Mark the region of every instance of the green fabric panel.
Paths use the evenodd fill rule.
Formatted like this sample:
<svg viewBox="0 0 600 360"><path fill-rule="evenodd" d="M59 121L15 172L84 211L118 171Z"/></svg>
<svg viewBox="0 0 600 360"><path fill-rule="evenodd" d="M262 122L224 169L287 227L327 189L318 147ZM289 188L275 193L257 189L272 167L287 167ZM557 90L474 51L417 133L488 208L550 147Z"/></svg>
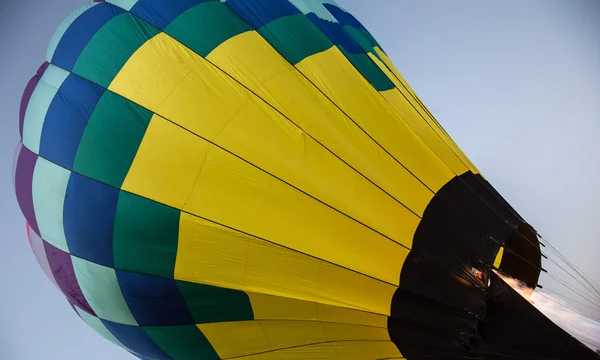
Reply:
<svg viewBox="0 0 600 360"><path fill-rule="evenodd" d="M123 270L173 279L178 242L180 211L156 202L125 192L121 192L118 203L114 229L113 244L115 267Z"/></svg>
<svg viewBox="0 0 600 360"><path fill-rule="evenodd" d="M137 326L138 324L131 312L124 298L114 269L102 266L76 257L72 257L73 265L78 283L86 299L99 318L121 324Z"/></svg>
<svg viewBox="0 0 600 360"><path fill-rule="evenodd" d="M247 24L230 10L221 1L209 1L195 6L189 9L177 17L165 30L166 33L194 51L201 56L205 57L223 42L241 33L252 30Z"/></svg>
<svg viewBox="0 0 600 360"><path fill-rule="evenodd" d="M307 57L331 48L333 44L329 38L320 31L312 21L302 14L287 16L271 22L265 26L261 27L258 31L264 39L270 43L278 52L292 64L295 65Z"/></svg>
<svg viewBox="0 0 600 360"><path fill-rule="evenodd" d="M128 13L124 13L115 17L105 24L92 38L79 57L74 67L73 72L89 80L107 88L131 56L146 42L160 32L158 29L139 19Z"/></svg>
<svg viewBox="0 0 600 360"><path fill-rule="evenodd" d="M394 84L390 80L373 61L366 53L358 54L351 54L342 49L340 49L357 70L369 81L376 90L381 91L389 90L395 88Z"/></svg>
<svg viewBox="0 0 600 360"><path fill-rule="evenodd" d="M216 322L254 320L254 316L249 298L245 292L241 291L222 288L201 284L178 281L177 285L184 298L196 324Z"/></svg>
<svg viewBox="0 0 600 360"><path fill-rule="evenodd" d="M105 92L94 110L86 127L75 158L74 171L117 188L121 187L129 170L137 152L153 113L112 92Z"/></svg>
<svg viewBox="0 0 600 360"><path fill-rule="evenodd" d="M143 328L150 338L168 355L174 359L191 359L216 360L220 359L218 355L208 340L194 324L187 326L175 326L145 327Z"/></svg>

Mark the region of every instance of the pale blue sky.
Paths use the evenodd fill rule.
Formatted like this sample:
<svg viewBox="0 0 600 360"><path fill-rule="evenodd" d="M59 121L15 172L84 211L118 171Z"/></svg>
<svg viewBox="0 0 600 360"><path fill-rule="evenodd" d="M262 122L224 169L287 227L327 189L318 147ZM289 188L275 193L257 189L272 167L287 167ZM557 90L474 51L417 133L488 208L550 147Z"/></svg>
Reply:
<svg viewBox="0 0 600 360"><path fill-rule="evenodd" d="M600 170L600 0L506 0L498 1L458 0L338 0L339 4L355 14L382 44L394 62L439 121L492 183L518 211L565 254L600 284L600 190L597 186ZM107 360L132 359L129 355L105 341L84 325L39 268L28 246L23 221L12 192L11 170L14 150L18 137L18 107L23 88L44 59L46 46L54 30L67 14L86 2L82 0L0 0L0 107L4 116L0 121L0 208L3 227L3 259L0 264L2 294L0 298L0 358L10 360ZM541 283L559 291L547 277Z"/></svg>

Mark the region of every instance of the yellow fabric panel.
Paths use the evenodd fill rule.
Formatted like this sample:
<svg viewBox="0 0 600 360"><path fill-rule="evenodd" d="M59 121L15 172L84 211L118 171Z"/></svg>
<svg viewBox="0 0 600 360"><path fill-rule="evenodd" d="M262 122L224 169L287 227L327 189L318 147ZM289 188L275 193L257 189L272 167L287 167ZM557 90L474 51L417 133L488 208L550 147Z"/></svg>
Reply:
<svg viewBox="0 0 600 360"><path fill-rule="evenodd" d="M275 296L266 294L252 293L248 293L255 320L280 320L284 319L291 320L319 320L318 311L318 303L290 298Z"/></svg>
<svg viewBox="0 0 600 360"><path fill-rule="evenodd" d="M400 271L408 250L400 245L336 211L232 155L212 146L205 160L195 186L183 210L276 243L357 271L393 284L398 284Z"/></svg>
<svg viewBox="0 0 600 360"><path fill-rule="evenodd" d="M327 341L345 341L349 340L358 341L366 340L383 341L389 341L390 339L389 333L387 328L364 326L365 325L344 324L329 322L320 322L326 337ZM274 334L278 328L273 328L273 332Z"/></svg>
<svg viewBox="0 0 600 360"><path fill-rule="evenodd" d="M318 304L319 320L324 321L365 325L377 327L387 328L387 316L351 309L331 306L323 304Z"/></svg>
<svg viewBox="0 0 600 360"><path fill-rule="evenodd" d="M211 140L220 132L248 99L252 95L204 59L163 33L148 41L135 52L112 82L109 89L205 138Z"/></svg>
<svg viewBox="0 0 600 360"><path fill-rule="evenodd" d="M356 325L329 323L314 321L279 321L275 320L267 321L254 320L255 321L210 323L197 325L209 341L221 358L228 358L254 354L261 352L319 343L345 341L343 342L356 341L364 342L376 341L385 342L390 341L387 329Z"/></svg>
<svg viewBox="0 0 600 360"><path fill-rule="evenodd" d="M123 184L122 189L141 196L146 197L179 209L183 207L194 186L197 177L208 150L208 144L194 135L154 114L151 120L135 158Z"/></svg>
<svg viewBox="0 0 600 360"><path fill-rule="evenodd" d="M169 37L157 36L145 44L129 61L117 77L128 81L115 80L111 86L125 96L140 96L141 92L152 93L147 97L156 103L140 99L134 99L151 110L213 142L337 209L410 248L420 218L341 161L291 123L284 117L205 60L189 51ZM162 98L156 94L159 90L148 88L151 86L168 89ZM157 85L151 79L156 76L163 82ZM189 70L182 70L183 63L187 63ZM175 62L180 65L172 67L168 64ZM172 76L163 76L172 71ZM422 200L421 207L426 205Z"/></svg>
<svg viewBox="0 0 600 360"><path fill-rule="evenodd" d="M334 47L323 52L316 54L301 61L296 67L321 89L367 132L433 191L436 192L454 176L452 172L398 115L395 111L353 66L348 62L338 48Z"/></svg>
<svg viewBox="0 0 600 360"><path fill-rule="evenodd" d="M274 116L273 110L259 99L251 98L216 139L215 142L289 183L349 216L373 228L407 247L411 247L413 238L420 218L357 173L297 128L292 126L284 117ZM318 207L326 207L322 203Z"/></svg>
<svg viewBox="0 0 600 360"><path fill-rule="evenodd" d="M179 239L175 270L175 279L219 286L246 291L248 293L267 294L307 301L365 310L389 316L392 296L397 287L324 261L253 237L195 217L185 213L181 215ZM258 295L250 295L258 317L272 318L276 316L288 316L292 318L307 319L314 315L306 305L297 303L279 313L277 309L267 309L273 302ZM373 266L384 253L379 253L373 258L365 255L354 261L358 265ZM347 249L341 248L324 254L325 259L348 253ZM390 272L396 271L398 275L400 270L395 264ZM401 254L396 260L401 265L404 259ZM292 305L293 301L272 300ZM324 241L320 246L327 252L327 245ZM311 237L305 237L305 241L310 243ZM325 311L324 320L328 317Z"/></svg>
<svg viewBox="0 0 600 360"><path fill-rule="evenodd" d="M469 170L463 162L442 139L440 134L435 131L403 96L398 89L392 89L387 91L381 92L382 96L395 108L398 113L409 125L427 144L452 170L457 175L461 175Z"/></svg>
<svg viewBox="0 0 600 360"><path fill-rule="evenodd" d="M247 31L231 38L222 43L211 52L206 58L209 61L237 80L247 88L255 92L266 82L271 78L281 73L292 70L293 66L284 58L259 34L255 31ZM295 84L291 84L285 93L296 93Z"/></svg>
<svg viewBox="0 0 600 360"><path fill-rule="evenodd" d="M329 322L363 325L386 328L387 326L387 316L347 308L306 301L263 294L248 293L254 314L256 320L279 320L283 319L292 320L315 320Z"/></svg>
<svg viewBox="0 0 600 360"><path fill-rule="evenodd" d="M394 344L390 341L342 341L322 344L316 344L279 350L267 353L240 357L239 359L250 360L304 360L309 358L323 360L348 360L405 359Z"/></svg>
<svg viewBox="0 0 600 360"><path fill-rule="evenodd" d="M282 358L278 355L279 351L274 351L276 352L270 352L254 355L253 355L238 357L235 359L241 359L262 360L282 360ZM324 359L321 357L319 357L319 359ZM305 359L307 358L303 358L301 359Z"/></svg>
<svg viewBox="0 0 600 360"><path fill-rule="evenodd" d="M245 86L250 89L330 150L420 216L434 194L383 151L338 108L300 73L293 67L258 34L253 30L236 36L223 43L208 55L207 59L232 76ZM404 211L394 212L395 217L405 213ZM301 143L309 141L303 138L297 141Z"/></svg>
<svg viewBox="0 0 600 360"><path fill-rule="evenodd" d="M388 69L395 75L396 80L402 84L403 88L407 90L422 108L429 116L430 120L437 125L435 128L445 134L445 140L448 145L451 146L463 161L473 173L478 174L479 170L476 167L441 126L425 106L408 83L399 72L393 63L379 47L374 47L375 51L383 61Z"/></svg>
<svg viewBox="0 0 600 360"><path fill-rule="evenodd" d="M271 350L271 345L261 326L261 322L257 321L243 321L241 322L228 322L201 324L196 325L208 340L211 344L221 359L225 359L250 354L258 353Z"/></svg>
<svg viewBox="0 0 600 360"><path fill-rule="evenodd" d="M502 259L504 250L504 247L500 247L499 251L496 257L494 262L494 266L495 268L499 268L501 264Z"/></svg>

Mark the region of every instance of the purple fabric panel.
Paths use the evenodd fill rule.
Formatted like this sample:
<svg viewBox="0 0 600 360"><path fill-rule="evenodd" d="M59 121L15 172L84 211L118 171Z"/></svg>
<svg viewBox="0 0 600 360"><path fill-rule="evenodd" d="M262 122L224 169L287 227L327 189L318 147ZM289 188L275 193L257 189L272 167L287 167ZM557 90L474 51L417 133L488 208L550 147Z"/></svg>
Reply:
<svg viewBox="0 0 600 360"><path fill-rule="evenodd" d="M22 96L20 105L19 122L19 131L22 139L23 133L23 129L26 110L34 90L45 72L50 64L46 61L38 70L36 74L31 79L27 85Z"/></svg>
<svg viewBox="0 0 600 360"><path fill-rule="evenodd" d="M45 250L51 270L59 287L66 296L70 303L76 305L87 312L94 315L95 313L85 298L81 290L77 280L70 254L66 253L59 249L44 241Z"/></svg>
<svg viewBox="0 0 600 360"><path fill-rule="evenodd" d="M45 273L48 277L54 284L56 286L60 288L54 277L47 257L43 239L33 230L29 224L27 224L27 233L31 248L39 264Z"/></svg>
<svg viewBox="0 0 600 360"><path fill-rule="evenodd" d="M19 205L23 214L33 230L39 234L39 230L35 216L32 192L32 183L35 166L37 161L38 155L32 152L23 145L20 150L20 151L14 176L15 190Z"/></svg>

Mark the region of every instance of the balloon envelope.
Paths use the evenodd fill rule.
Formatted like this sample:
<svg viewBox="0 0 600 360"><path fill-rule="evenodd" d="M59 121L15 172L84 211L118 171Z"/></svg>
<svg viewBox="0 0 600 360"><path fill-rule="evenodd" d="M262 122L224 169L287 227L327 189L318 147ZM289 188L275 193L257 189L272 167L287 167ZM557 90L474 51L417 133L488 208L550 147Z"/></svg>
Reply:
<svg viewBox="0 0 600 360"><path fill-rule="evenodd" d="M473 350L482 319L497 314L487 309L492 265L535 286L540 272L540 250L536 233L495 191L431 115L393 65L382 48L357 19L330 0L113 0L93 2L68 16L51 39L46 61L27 87L23 97L20 120L22 143L15 172L15 186L34 254L47 275L64 294L78 315L102 336L142 359L385 359L460 356ZM518 323L505 313L504 322Z"/></svg>

